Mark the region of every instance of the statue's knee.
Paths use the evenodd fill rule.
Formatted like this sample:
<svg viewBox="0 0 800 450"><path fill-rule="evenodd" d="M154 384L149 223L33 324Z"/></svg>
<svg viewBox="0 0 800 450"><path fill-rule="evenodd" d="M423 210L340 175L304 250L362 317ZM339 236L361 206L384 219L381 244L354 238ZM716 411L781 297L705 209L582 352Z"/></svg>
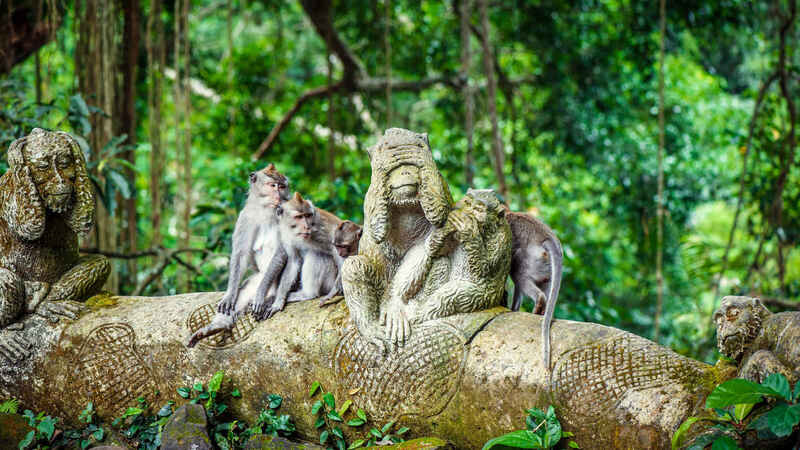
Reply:
<svg viewBox="0 0 800 450"><path fill-rule="evenodd" d="M342 282L348 284L362 282L367 278L370 271L370 265L367 259L362 256L357 255L346 258L344 261L341 269L342 273Z"/></svg>
<svg viewBox="0 0 800 450"><path fill-rule="evenodd" d="M6 269L0 268L0 328L4 327L14 321L22 312L25 306L24 291L24 284L21 278L12 272Z"/></svg>
<svg viewBox="0 0 800 450"><path fill-rule="evenodd" d="M81 266L90 272L96 279L100 280L100 279L104 280L111 274L111 264L109 259L102 255L94 255L85 258L81 263Z"/></svg>

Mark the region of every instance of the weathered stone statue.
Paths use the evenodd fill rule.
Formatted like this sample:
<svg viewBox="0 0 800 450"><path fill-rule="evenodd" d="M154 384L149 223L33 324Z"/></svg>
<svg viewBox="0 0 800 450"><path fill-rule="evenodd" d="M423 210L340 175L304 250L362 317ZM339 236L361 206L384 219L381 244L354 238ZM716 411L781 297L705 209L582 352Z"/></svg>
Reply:
<svg viewBox="0 0 800 450"><path fill-rule="evenodd" d="M717 328L717 344L721 353L739 362L739 370L738 377L761 383L772 373L780 373L786 376L790 383L796 383L800 378L800 312L795 311L772 314L757 297L728 296L723 298L720 307L714 312L714 318Z"/></svg>
<svg viewBox="0 0 800 450"><path fill-rule="evenodd" d="M99 291L110 273L110 265L103 256L80 257L78 251L78 237L89 232L93 224L94 199L83 156L76 142L67 133L46 131L36 128L31 134L12 143L8 151L9 170L0 179L0 328L10 326L25 313L33 312L56 322L60 314L74 319L81 305L68 302L84 300ZM24 356L30 344L19 336L0 338L0 354L13 361Z"/></svg>
<svg viewBox="0 0 800 450"><path fill-rule="evenodd" d="M449 188L434 163L427 135L392 127L370 151L372 171L371 183L365 199L365 226L358 255L347 259L342 268L344 294L352 318L362 337L383 347L386 343L403 344L412 332L412 326L433 319L486 309L500 304L503 297L503 286L510 267L510 229L496 198L468 196L455 212Z"/></svg>

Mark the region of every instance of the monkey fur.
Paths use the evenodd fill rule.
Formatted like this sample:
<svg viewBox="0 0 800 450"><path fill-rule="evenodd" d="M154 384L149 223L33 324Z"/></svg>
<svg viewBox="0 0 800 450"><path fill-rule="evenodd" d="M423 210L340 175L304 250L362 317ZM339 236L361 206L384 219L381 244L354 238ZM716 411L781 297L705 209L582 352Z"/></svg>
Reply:
<svg viewBox="0 0 800 450"><path fill-rule="evenodd" d="M191 336L187 346L192 347L200 340L233 327L236 319L239 315L247 313L248 307L253 307L266 297L273 295L277 285L274 281L284 267L270 265L279 249L278 214L281 204L288 200L288 178L275 169L272 163L265 168L250 174L249 179L250 187L246 203L239 215L234 229L227 290L218 306L218 312L209 324ZM240 289L241 278L250 267L257 270L245 283Z"/></svg>
<svg viewBox="0 0 800 450"><path fill-rule="evenodd" d="M331 292L320 300L320 306L326 305L331 298L342 293L341 265L345 259L358 253L359 242L362 235L362 226L359 225L349 220L339 222L333 233L333 244L337 252L338 257L336 258L337 262L338 272L336 282L336 290Z"/></svg>
<svg viewBox="0 0 800 450"><path fill-rule="evenodd" d="M563 264L563 254L561 242L550 228L540 220L527 214L510 211L506 216L511 228L512 240L511 278L515 286L511 310L519 311L523 294L527 295L535 301L534 314L544 314L542 325L543 355L545 366L550 368L550 328L562 278Z"/></svg>

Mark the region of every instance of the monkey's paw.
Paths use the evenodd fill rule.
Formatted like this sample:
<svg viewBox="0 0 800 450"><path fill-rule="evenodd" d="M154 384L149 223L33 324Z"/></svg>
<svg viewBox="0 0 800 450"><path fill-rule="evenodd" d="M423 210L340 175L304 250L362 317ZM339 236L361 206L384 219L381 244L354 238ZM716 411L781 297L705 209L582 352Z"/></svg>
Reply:
<svg viewBox="0 0 800 450"><path fill-rule="evenodd" d="M35 314L36 314L47 319L52 323L57 323L61 317L66 317L73 320L77 319L80 312L84 309L84 305L80 303L69 301L61 301L59 302L47 301L43 303L36 309Z"/></svg>
<svg viewBox="0 0 800 450"><path fill-rule="evenodd" d="M19 333L15 333L5 339L0 339L0 355L1 355L12 364L17 363L31 355L32 349L32 344L28 341Z"/></svg>
<svg viewBox="0 0 800 450"><path fill-rule="evenodd" d="M278 303L274 302L274 301L268 304L265 302L264 306L257 309L259 310L254 309L253 314L256 321L262 321L270 318L279 312L283 310L285 306L285 302Z"/></svg>
<svg viewBox="0 0 800 450"><path fill-rule="evenodd" d="M235 308L236 300L231 296L226 295L220 302L217 307L217 311L223 314L232 315Z"/></svg>

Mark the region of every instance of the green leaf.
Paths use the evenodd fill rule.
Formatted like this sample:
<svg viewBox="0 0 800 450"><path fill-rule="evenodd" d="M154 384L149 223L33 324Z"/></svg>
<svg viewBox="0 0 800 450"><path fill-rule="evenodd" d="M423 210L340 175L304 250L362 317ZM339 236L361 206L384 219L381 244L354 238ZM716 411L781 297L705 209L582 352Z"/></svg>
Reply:
<svg viewBox="0 0 800 450"><path fill-rule="evenodd" d="M371 428L370 431L371 434L377 438L380 439L383 437L381 433L375 428Z"/></svg>
<svg viewBox="0 0 800 450"><path fill-rule="evenodd" d="M800 422L800 404L790 406L787 404L782 402L775 406L772 410L767 413L767 421L772 432L779 437L782 437L790 435L794 426Z"/></svg>
<svg viewBox="0 0 800 450"><path fill-rule="evenodd" d="M359 409L358 411L357 409L357 416L366 422L367 421L367 417L365 412L363 409Z"/></svg>
<svg viewBox="0 0 800 450"><path fill-rule="evenodd" d="M237 387L235 390L234 388L232 392L231 393L232 397L236 398L240 398L241 397L241 393L239 389Z"/></svg>
<svg viewBox="0 0 800 450"><path fill-rule="evenodd" d="M312 414L317 414L318 412L322 407L322 401L318 400L313 404L313 405L311 410Z"/></svg>
<svg viewBox="0 0 800 450"><path fill-rule="evenodd" d="M728 436L721 436L714 441L712 445L711 450L740 450L740 448L734 440Z"/></svg>
<svg viewBox="0 0 800 450"><path fill-rule="evenodd" d="M125 418L142 414L144 411L143 409L134 407L129 407L125 412L121 418Z"/></svg>
<svg viewBox="0 0 800 450"><path fill-rule="evenodd" d="M58 420L48 416L42 420L36 427L39 432L46 436L48 440L52 439L52 436L55 430L55 424Z"/></svg>
<svg viewBox="0 0 800 450"><path fill-rule="evenodd" d="M571 448L579 449L580 448L578 444L574 441L569 440L571 441L568 442L568 446Z"/></svg>
<svg viewBox="0 0 800 450"><path fill-rule="evenodd" d="M394 424L396 422L392 421L389 421L391 422L386 423L381 429L382 434L386 434L391 428Z"/></svg>
<svg viewBox="0 0 800 450"><path fill-rule="evenodd" d="M172 415L172 405L171 403L167 403L157 412L157 416L160 417L167 417L171 415Z"/></svg>
<svg viewBox="0 0 800 450"><path fill-rule="evenodd" d="M340 416L344 416L347 411L351 405L352 403L352 401L348 399L345 402L338 411Z"/></svg>
<svg viewBox="0 0 800 450"><path fill-rule="evenodd" d="M336 446L337 450L345 450L346 448L346 443L343 438L337 438L335 441Z"/></svg>
<svg viewBox="0 0 800 450"><path fill-rule="evenodd" d="M353 418L347 422L347 425L353 427L358 427L363 425L366 423L363 419L357 418Z"/></svg>
<svg viewBox="0 0 800 450"><path fill-rule="evenodd" d="M322 432L320 436L320 444L323 445L326 443L329 437L329 432L326 430Z"/></svg>
<svg viewBox="0 0 800 450"><path fill-rule="evenodd" d="M224 371L217 371L211 379L208 384L208 388L209 392L214 393L218 392L220 390L222 382L224 375Z"/></svg>
<svg viewBox="0 0 800 450"><path fill-rule="evenodd" d="M132 196L132 191L127 179L120 173L114 170L110 170L106 172L106 173L112 181L113 181L117 188L125 199L130 199Z"/></svg>
<svg viewBox="0 0 800 450"><path fill-rule="evenodd" d="M364 439L359 439L351 444L348 448L348 450L350 449L354 449L362 447L364 445L365 441Z"/></svg>
<svg viewBox="0 0 800 450"><path fill-rule="evenodd" d="M543 448L543 443L539 437L527 430L519 430L491 439L483 446L482 450L487 450L499 445L517 448L524 448L528 449L533 448Z"/></svg>
<svg viewBox="0 0 800 450"><path fill-rule="evenodd" d="M749 403L759 403L762 399L763 395L777 395L777 393L772 389L744 379L731 379L717 386L709 395L706 400L706 408L710 409L717 408L725 408L736 404Z"/></svg>
<svg viewBox="0 0 800 450"><path fill-rule="evenodd" d="M93 433L92 432L92 437L98 442L102 441L104 438L104 432L103 428L99 428L98 430Z"/></svg>
<svg viewBox="0 0 800 450"><path fill-rule="evenodd" d="M333 394L329 393L325 393L323 397L324 402L328 405L329 408L334 409L335 407L335 400Z"/></svg>
<svg viewBox="0 0 800 450"><path fill-rule="evenodd" d="M340 427L336 426L332 431L334 435L340 438L344 439L344 436L342 431Z"/></svg>
<svg viewBox="0 0 800 450"><path fill-rule="evenodd" d="M787 400L791 400L792 396L792 392L789 384L785 376L781 374L777 373L773 373L766 378L762 384L762 386L769 388L778 393L783 399Z"/></svg>
<svg viewBox="0 0 800 450"><path fill-rule="evenodd" d="M751 411L755 405L751 403L747 403L741 404L734 405L734 417L736 418L737 422L741 422Z"/></svg>
<svg viewBox="0 0 800 450"><path fill-rule="evenodd" d="M189 397L191 394L191 392L189 388L187 387L182 387L177 389L178 394L183 398L189 398Z"/></svg>
<svg viewBox="0 0 800 450"><path fill-rule="evenodd" d="M328 418L335 421L340 422L344 421L343 420L339 414L335 411L330 411L327 415Z"/></svg>
<svg viewBox="0 0 800 450"><path fill-rule="evenodd" d="M282 398L280 395L274 394L270 394L268 398L269 400L269 408L272 409L276 409L280 407L282 403Z"/></svg>
<svg viewBox="0 0 800 450"><path fill-rule="evenodd" d="M395 433L399 436L401 436L410 430L410 428L406 427L402 427Z"/></svg>
<svg viewBox="0 0 800 450"><path fill-rule="evenodd" d="M19 401L15 399L10 399L0 404L0 413L5 413L16 414L18 410Z"/></svg>
<svg viewBox="0 0 800 450"><path fill-rule="evenodd" d="M678 450L683 443L685 433L690 429L693 424L697 422L701 418L693 416L686 419L678 428L675 432L672 437L671 444L671 450Z"/></svg>
<svg viewBox="0 0 800 450"><path fill-rule="evenodd" d="M312 397L317 391L320 387L320 383L318 381L314 381L316 382L313 382L309 391L309 397Z"/></svg>
<svg viewBox="0 0 800 450"><path fill-rule="evenodd" d="M194 391L201 392L203 391L203 387L202 383L198 382L194 384L192 388Z"/></svg>
<svg viewBox="0 0 800 450"><path fill-rule="evenodd" d="M325 420L321 417L317 419L315 423L315 428L318 429L323 426L325 425Z"/></svg>
<svg viewBox="0 0 800 450"><path fill-rule="evenodd" d="M34 439L35 435L35 431L33 430L32 429L18 445L19 450L23 450L29 447L32 443Z"/></svg>

